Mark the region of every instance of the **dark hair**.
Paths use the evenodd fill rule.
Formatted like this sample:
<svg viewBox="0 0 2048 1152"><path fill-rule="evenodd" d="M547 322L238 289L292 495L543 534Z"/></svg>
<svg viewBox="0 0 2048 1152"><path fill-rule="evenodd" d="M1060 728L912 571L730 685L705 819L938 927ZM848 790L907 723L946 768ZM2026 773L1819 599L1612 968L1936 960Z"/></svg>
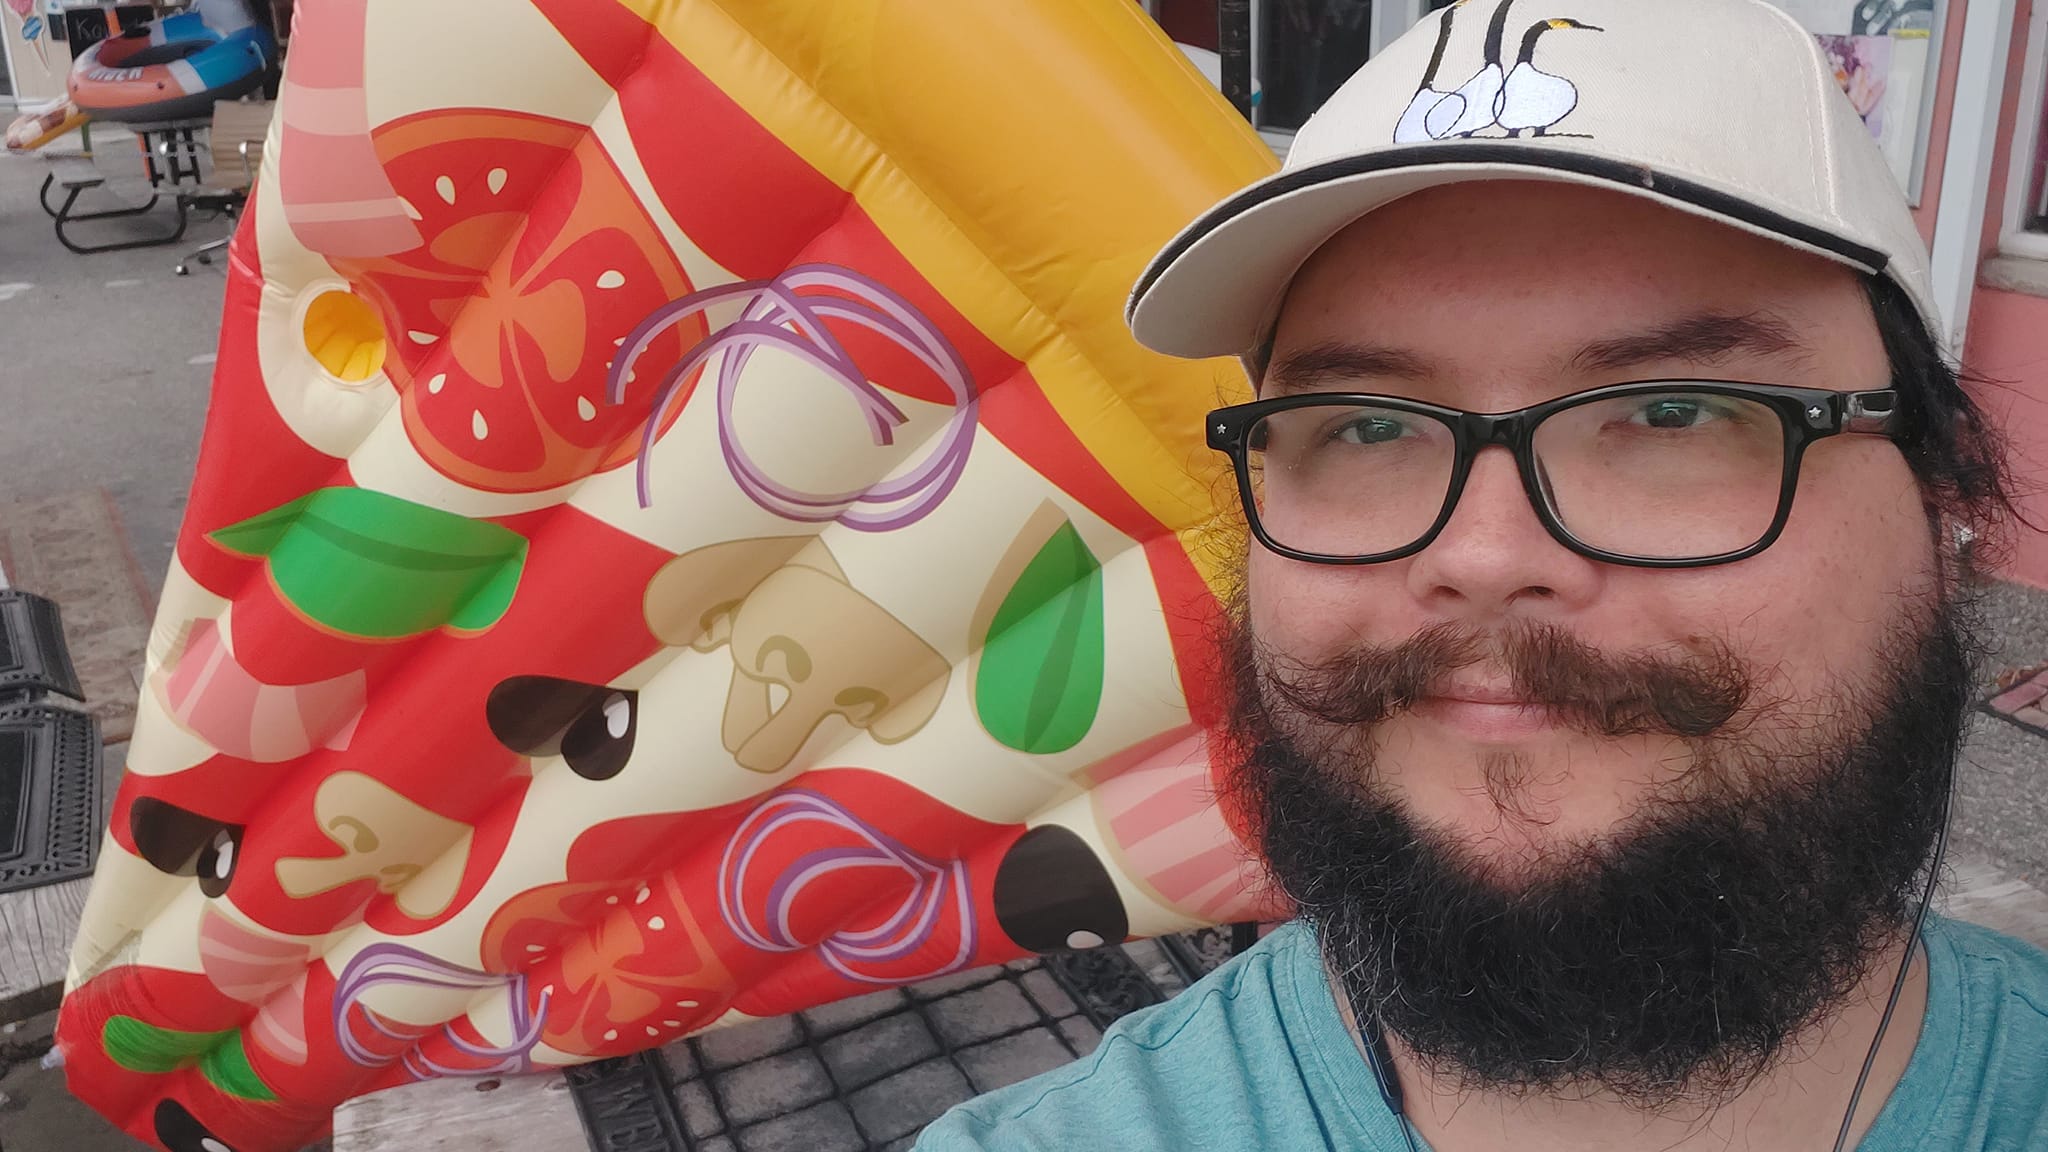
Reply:
<svg viewBox="0 0 2048 1152"><path fill-rule="evenodd" d="M1988 385L1992 382L1960 370L1948 361L1904 290L1886 276L1866 276L1865 287L1900 402L1893 436L1920 485L1929 509L1970 530L1976 567L1997 556L2013 523L2026 523L2013 504L2007 444L2001 432L1993 426L1964 384Z"/></svg>
<svg viewBox="0 0 2048 1152"><path fill-rule="evenodd" d="M1270 366L1274 350L1274 341L1271 326L1261 342L1244 354L1242 358L1255 392Z"/></svg>
<svg viewBox="0 0 2048 1152"><path fill-rule="evenodd" d="M1964 384L1987 386L1992 382L1961 372L1949 363L1903 289L1886 276L1865 276L1865 288L1890 367L1893 386L1900 394L1895 439L1920 484L1929 509L1970 530L1971 570L1998 562L2013 523L2027 524L2013 503L2007 449L2003 435L1990 423ZM1242 358L1256 388L1270 365L1274 349L1271 333Z"/></svg>

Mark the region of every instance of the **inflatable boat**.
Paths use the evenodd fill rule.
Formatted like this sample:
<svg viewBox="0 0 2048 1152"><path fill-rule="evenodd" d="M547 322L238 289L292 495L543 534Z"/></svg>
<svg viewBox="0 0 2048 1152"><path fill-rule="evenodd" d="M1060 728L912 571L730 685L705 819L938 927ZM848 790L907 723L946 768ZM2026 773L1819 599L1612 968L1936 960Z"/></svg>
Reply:
<svg viewBox="0 0 2048 1152"><path fill-rule="evenodd" d="M67 83L73 104L94 118L130 122L153 122L206 117L217 100L236 98L260 87L276 56L275 40L242 0L200 0L193 8L96 43L78 56Z"/></svg>

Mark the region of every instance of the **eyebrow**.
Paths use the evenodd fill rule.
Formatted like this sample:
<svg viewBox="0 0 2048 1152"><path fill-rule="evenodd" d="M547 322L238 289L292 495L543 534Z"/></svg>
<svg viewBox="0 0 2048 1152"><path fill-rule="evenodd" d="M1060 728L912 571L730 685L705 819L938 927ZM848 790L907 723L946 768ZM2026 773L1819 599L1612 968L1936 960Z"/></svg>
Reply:
<svg viewBox="0 0 2048 1152"><path fill-rule="evenodd" d="M1741 354L1809 357L1812 351L1790 323L1766 310L1741 314L1703 313L1678 319L1642 332L1586 344L1571 360L1572 367L1587 373L1613 371L1661 361L1717 362Z"/></svg>
<svg viewBox="0 0 2048 1152"><path fill-rule="evenodd" d="M1741 354L1810 357L1812 350L1793 325L1772 312L1759 310L1741 314L1708 312L1682 317L1643 331L1596 341L1581 348L1567 363L1582 373L1613 372L1655 362L1686 361L1710 364ZM1436 373L1430 362L1417 354L1386 346L1327 340L1290 353L1272 362L1263 379L1262 395L1276 395L1311 392L1335 383L1373 379L1424 380Z"/></svg>
<svg viewBox="0 0 2048 1152"><path fill-rule="evenodd" d="M1373 378L1422 379L1432 374L1428 363L1415 354L1387 347L1328 341L1291 352L1273 363L1266 374L1264 390L1268 395L1309 392L1329 383Z"/></svg>

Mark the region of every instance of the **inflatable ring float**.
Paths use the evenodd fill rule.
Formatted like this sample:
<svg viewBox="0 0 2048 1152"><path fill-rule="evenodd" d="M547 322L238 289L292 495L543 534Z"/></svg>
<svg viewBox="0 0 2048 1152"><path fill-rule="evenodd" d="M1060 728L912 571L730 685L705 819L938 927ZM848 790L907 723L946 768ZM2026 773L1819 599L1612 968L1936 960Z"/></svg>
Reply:
<svg viewBox="0 0 2048 1152"><path fill-rule="evenodd" d="M91 45L75 62L67 86L76 106L93 117L128 122L155 122L208 116L215 101L242 96L260 86L275 56L274 39L239 0L203 0L191 9Z"/></svg>

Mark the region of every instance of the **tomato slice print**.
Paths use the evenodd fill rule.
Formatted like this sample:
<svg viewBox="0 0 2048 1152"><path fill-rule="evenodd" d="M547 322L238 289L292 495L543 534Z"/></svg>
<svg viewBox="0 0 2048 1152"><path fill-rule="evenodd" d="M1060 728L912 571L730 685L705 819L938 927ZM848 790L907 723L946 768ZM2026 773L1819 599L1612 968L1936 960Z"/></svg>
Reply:
<svg viewBox="0 0 2048 1152"><path fill-rule="evenodd" d="M423 237L421 246L394 256L338 262L343 272L381 311L395 351L385 368L400 393L406 429L424 459L452 480L488 491L527 492L547 489L635 458L640 430L664 374L706 333L701 319L666 334L639 359L622 404L607 404L604 383L619 340L659 305L690 293L692 284L616 165L587 126L506 111L434 110L386 123L373 133L379 158Z"/></svg>
<svg viewBox="0 0 2048 1152"><path fill-rule="evenodd" d="M619 1055L676 1039L716 1020L730 1004L733 981L671 875L644 881L561 883L527 891L504 906L487 926L481 946L485 967L497 971L525 970L530 1008L538 1013L543 992L547 998L542 1040L559 1050L594 1057Z"/></svg>

